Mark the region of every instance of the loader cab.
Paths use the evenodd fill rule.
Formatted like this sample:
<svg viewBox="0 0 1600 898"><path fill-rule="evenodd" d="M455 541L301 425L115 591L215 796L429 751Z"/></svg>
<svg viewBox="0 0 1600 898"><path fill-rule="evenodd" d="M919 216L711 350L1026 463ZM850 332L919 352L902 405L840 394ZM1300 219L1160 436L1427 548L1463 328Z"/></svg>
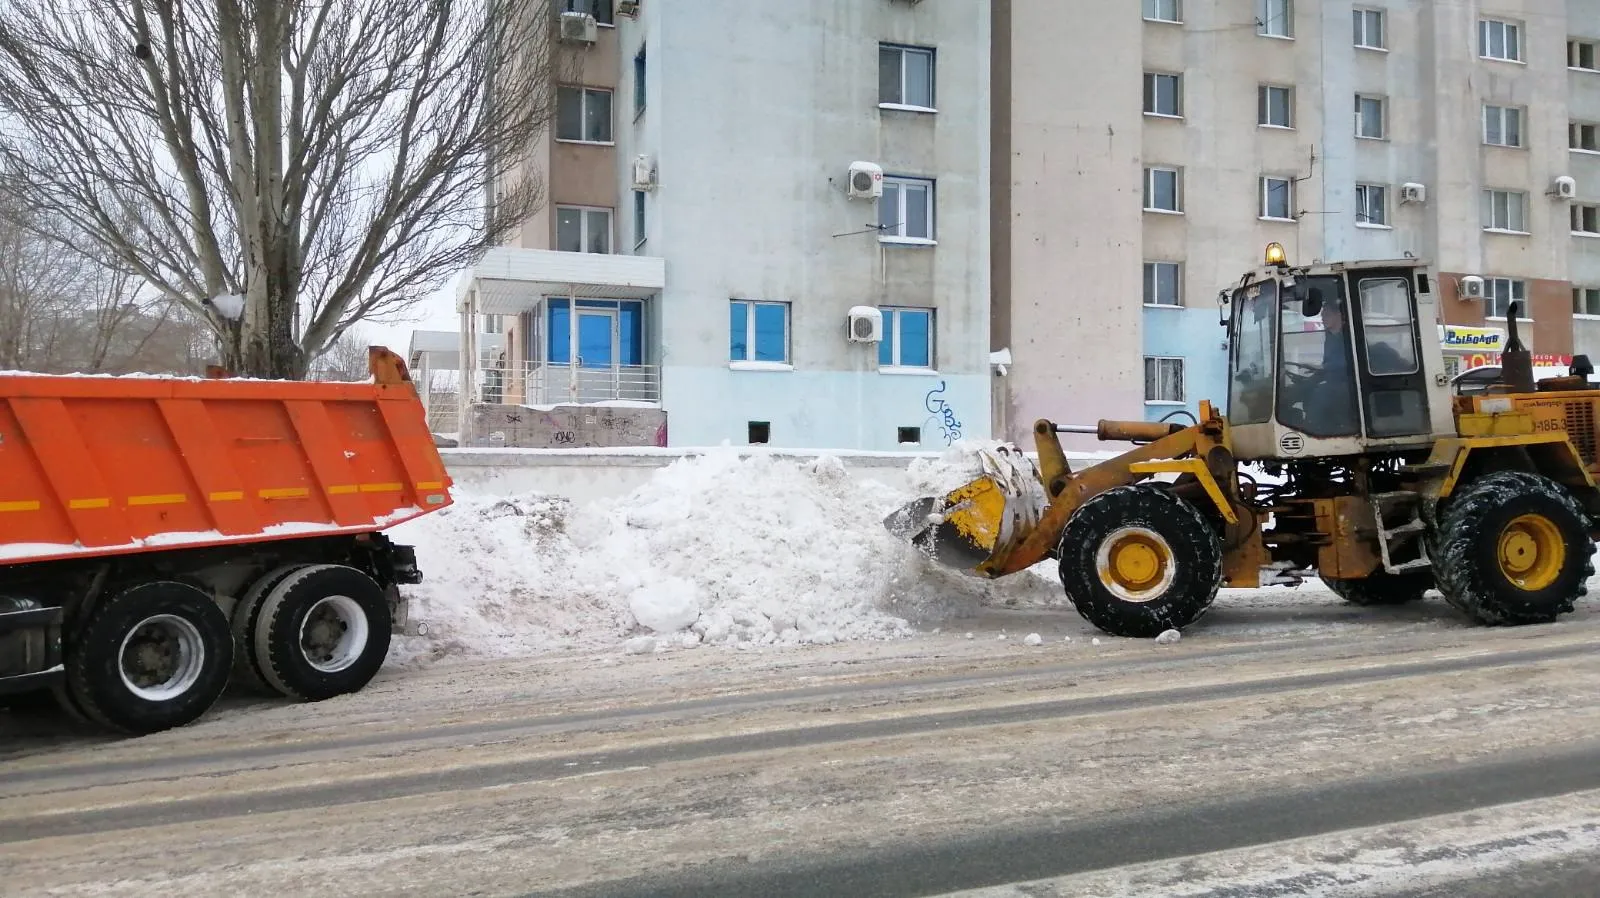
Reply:
<svg viewBox="0 0 1600 898"><path fill-rule="evenodd" d="M1242 278L1239 286L1221 297L1230 338L1228 416L1235 454L1242 460L1285 460L1340 456L1432 446L1435 436L1453 432L1449 389L1438 344L1431 280L1425 263L1418 260L1323 264L1291 268L1284 262L1282 248L1275 243L1268 248L1267 266Z"/></svg>

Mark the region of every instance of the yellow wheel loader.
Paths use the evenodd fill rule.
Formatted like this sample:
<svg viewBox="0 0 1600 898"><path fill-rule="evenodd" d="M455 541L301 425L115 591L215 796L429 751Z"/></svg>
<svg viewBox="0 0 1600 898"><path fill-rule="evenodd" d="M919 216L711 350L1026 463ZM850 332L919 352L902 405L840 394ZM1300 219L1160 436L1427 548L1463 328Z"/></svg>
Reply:
<svg viewBox="0 0 1600 898"><path fill-rule="evenodd" d="M1271 244L1264 265L1218 296L1229 348L1227 412L1203 401L1194 424L1104 421L1090 427L1036 421L1037 465L1013 445L983 454L983 475L946 495L915 500L886 517L883 525L942 563L991 579L1056 559L1067 596L1088 621L1111 635L1144 638L1192 624L1210 609L1219 589L1299 583L1315 575L1343 599L1362 606L1411 602L1433 587L1463 614L1489 625L1552 622L1585 595L1600 513L1596 452L1600 391L1589 385L1587 358L1575 356L1569 375L1533 381L1530 355L1517 334L1518 302L1509 309L1500 381L1472 395L1452 395L1439 342L1433 278L1426 263L1413 259L1290 266L1279 244ZM1073 472L1060 443L1061 432L1094 432L1101 440L1134 443L1131 451Z"/></svg>

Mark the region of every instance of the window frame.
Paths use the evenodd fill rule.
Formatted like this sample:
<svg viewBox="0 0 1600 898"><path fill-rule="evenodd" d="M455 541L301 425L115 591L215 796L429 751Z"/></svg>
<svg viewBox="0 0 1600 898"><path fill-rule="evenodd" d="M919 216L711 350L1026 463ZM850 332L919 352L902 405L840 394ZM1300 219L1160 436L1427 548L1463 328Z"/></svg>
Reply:
<svg viewBox="0 0 1600 898"><path fill-rule="evenodd" d="M1142 16L1144 21L1167 24L1183 24L1183 17L1182 0L1142 0ZM1161 18L1161 8L1164 3L1170 5L1173 11L1173 18Z"/></svg>
<svg viewBox="0 0 1600 898"><path fill-rule="evenodd" d="M744 307L745 341L745 359L733 357L733 332L731 319L729 335L729 366L736 369L751 370L793 370L792 302L777 300L762 300L734 297L729 300L730 317L733 308ZM757 357L760 353L757 337L757 319L756 310L761 307L779 307L782 312L782 351L780 360L762 359Z"/></svg>
<svg viewBox="0 0 1600 898"><path fill-rule="evenodd" d="M1144 404L1148 406L1187 406L1187 395L1186 358L1181 356L1143 355L1145 377ZM1162 362L1175 363L1177 394L1177 399L1160 398L1162 382ZM1156 396L1152 396L1152 380ZM1152 364L1155 376L1151 378Z"/></svg>
<svg viewBox="0 0 1600 898"><path fill-rule="evenodd" d="M615 231L614 210L610 208L575 204L557 204L555 208L556 222L556 245L559 249L561 242L561 223L560 216L563 211L574 211L579 213L579 241L581 247L588 247L589 214L597 212L605 213L606 231L606 249L604 253L597 253L585 248L576 251L588 254L615 254Z"/></svg>
<svg viewBox="0 0 1600 898"><path fill-rule="evenodd" d="M1144 102L1143 115L1154 118L1179 119L1184 118L1184 79L1182 73L1146 70L1143 74L1144 94ZM1171 79L1173 85L1172 96L1173 112L1164 112L1159 110L1160 87L1163 79Z"/></svg>
<svg viewBox="0 0 1600 898"><path fill-rule="evenodd" d="M1527 313L1527 279L1504 276L1489 276L1484 278L1485 284L1485 320L1507 320L1510 303L1519 301L1523 303L1523 308ZM1501 284L1507 284L1505 308L1495 315L1494 304L1499 298L1497 288ZM1525 315L1517 317L1518 322L1530 322L1534 319Z"/></svg>
<svg viewBox="0 0 1600 898"><path fill-rule="evenodd" d="M1480 138L1485 146L1513 149L1526 149L1527 116L1525 107L1513 105L1501 105L1484 101L1481 105ZM1491 111L1495 111L1498 119L1501 138L1505 137L1507 131L1506 122L1513 117L1516 121L1517 143L1494 142L1490 140L1489 128L1491 117Z"/></svg>
<svg viewBox="0 0 1600 898"><path fill-rule="evenodd" d="M1478 58L1491 61L1526 64L1523 54L1524 48L1525 27L1523 21L1485 16L1479 16L1478 21ZM1515 55L1497 56L1491 54L1491 31L1493 26L1500 26L1502 32L1501 37L1503 48L1515 43Z"/></svg>
<svg viewBox="0 0 1600 898"><path fill-rule="evenodd" d="M1600 39L1589 39L1577 37L1569 37L1567 41L1567 68L1571 71L1594 73L1600 73ZM1583 48L1588 49L1592 64L1588 66L1580 65Z"/></svg>
<svg viewBox="0 0 1600 898"><path fill-rule="evenodd" d="M1296 92L1294 86L1268 83L1259 83L1258 88L1258 127L1286 130L1296 130L1295 120ZM1270 121L1272 108L1271 99L1272 91L1282 91L1285 99L1286 124L1278 124Z"/></svg>
<svg viewBox="0 0 1600 898"><path fill-rule="evenodd" d="M899 306L878 306L884 322L884 338L879 347L879 372L937 373L937 310L933 307ZM898 322L906 314L925 315L927 319L927 366L902 364L901 336L905 332ZM889 354L889 362L885 363L882 356L886 348Z"/></svg>
<svg viewBox="0 0 1600 898"><path fill-rule="evenodd" d="M1571 230L1572 236L1588 238L1600 237L1600 203L1574 202L1569 205ZM1587 227L1584 221L1586 212L1591 220L1593 227Z"/></svg>
<svg viewBox="0 0 1600 898"><path fill-rule="evenodd" d="M891 175L886 173L881 180L886 195L890 186L896 187L898 208L897 223L893 231L887 228L882 220L882 202L878 204L879 216L878 227L880 243L923 246L936 245L938 232L936 218L937 207L936 190L936 179L907 175ZM907 193L903 188L907 185L926 187L926 196L928 237L909 236L905 232L906 225Z"/></svg>
<svg viewBox="0 0 1600 898"><path fill-rule="evenodd" d="M647 109L648 71L647 44L642 43L633 57L633 118L636 123Z"/></svg>
<svg viewBox="0 0 1600 898"><path fill-rule="evenodd" d="M561 0L561 12L584 12L594 16L598 27L611 28L615 27L614 15L615 7L613 0ZM576 9L577 6L587 7L584 9Z"/></svg>
<svg viewBox="0 0 1600 898"><path fill-rule="evenodd" d="M1393 226L1389 222L1388 216L1389 206L1389 185L1358 181L1355 187L1355 193L1357 209L1356 214L1357 218L1355 223L1357 227L1375 229L1392 230ZM1374 190L1379 198L1378 207L1381 213L1381 219L1374 222L1368 213L1372 207L1371 198Z"/></svg>
<svg viewBox="0 0 1600 898"><path fill-rule="evenodd" d="M1482 189L1480 196L1480 212L1481 230L1485 232L1523 236L1531 233L1527 230L1529 208L1527 192L1501 188L1486 187ZM1495 204L1498 194L1504 194L1507 198L1507 227L1500 227L1495 224ZM1512 214L1512 201L1516 201L1516 213ZM1520 228L1508 226L1514 224L1521 224ZM1514 223L1511 219L1518 219Z"/></svg>
<svg viewBox="0 0 1600 898"><path fill-rule="evenodd" d="M1352 11L1353 45L1356 48L1384 52L1388 52L1387 41L1387 11L1381 8L1363 7L1354 7ZM1379 43L1365 43L1371 37L1368 25L1368 16L1376 16Z"/></svg>
<svg viewBox="0 0 1600 898"><path fill-rule="evenodd" d="M1184 215L1183 166L1152 164L1144 166L1143 211L1159 214L1176 215ZM1175 206L1172 210L1151 205L1155 198L1154 177L1157 172L1172 173L1174 182L1173 197Z"/></svg>
<svg viewBox="0 0 1600 898"><path fill-rule="evenodd" d="M1258 179L1258 219L1264 221L1290 223L1299 221L1295 216L1295 178L1291 175L1263 174ZM1285 216L1272 215L1269 210L1271 182L1278 182L1284 185L1284 194Z"/></svg>
<svg viewBox="0 0 1600 898"><path fill-rule="evenodd" d="M1583 285L1574 285L1572 289L1573 299L1573 314L1575 318L1592 319L1600 319L1600 285L1589 286ZM1587 300L1593 299L1593 311L1580 311L1580 306L1589 307Z"/></svg>
<svg viewBox="0 0 1600 898"><path fill-rule="evenodd" d="M1355 96L1355 107L1354 114L1355 120L1354 137L1359 140L1369 140L1386 141L1389 136L1387 128L1388 97L1384 95L1358 93ZM1371 101L1376 103L1378 108L1377 114L1378 132L1376 136L1363 133L1363 125L1366 121L1362 110L1364 101Z"/></svg>
<svg viewBox="0 0 1600 898"><path fill-rule="evenodd" d="M636 250L647 241L646 192L642 190L634 190L633 211L633 223L635 234L634 249Z"/></svg>
<svg viewBox="0 0 1600 898"><path fill-rule="evenodd" d="M1174 308L1184 308L1184 267L1182 262L1171 260L1147 259L1142 263L1143 291L1143 306L1147 308L1169 309ZM1164 267L1170 267L1173 272L1172 282L1173 286L1172 302L1161 302L1160 279L1159 271Z"/></svg>
<svg viewBox="0 0 1600 898"><path fill-rule="evenodd" d="M615 91L611 88L574 84L560 84L557 89L557 121L554 128L554 136L557 143L596 146L615 146ZM577 91L579 96L579 117L581 133L586 133L589 120L587 112L591 94L605 94L608 98L607 139L603 140L590 139L586 136L581 138L560 137L560 97L569 91Z"/></svg>
<svg viewBox="0 0 1600 898"><path fill-rule="evenodd" d="M884 100L880 79L878 107L884 109L929 113L937 113L937 48L933 47L885 41L880 41L878 45L880 62L885 51L893 51L899 56L899 94L901 102ZM928 105L906 103L908 70L906 57L910 54L926 55L928 62L928 80L927 91L929 99Z"/></svg>
<svg viewBox="0 0 1600 898"><path fill-rule="evenodd" d="M1600 121L1590 121L1578 119L1569 119L1569 142L1568 148L1570 152L1589 154L1600 154ZM1586 147L1581 145L1584 128L1588 130L1592 145Z"/></svg>
<svg viewBox="0 0 1600 898"><path fill-rule="evenodd" d="M1256 0L1256 34L1259 36L1283 40L1294 40L1294 0ZM1271 21L1275 18L1281 18L1282 31L1271 31ZM1280 5L1283 10L1282 15L1277 17L1273 16L1272 9L1274 5Z"/></svg>

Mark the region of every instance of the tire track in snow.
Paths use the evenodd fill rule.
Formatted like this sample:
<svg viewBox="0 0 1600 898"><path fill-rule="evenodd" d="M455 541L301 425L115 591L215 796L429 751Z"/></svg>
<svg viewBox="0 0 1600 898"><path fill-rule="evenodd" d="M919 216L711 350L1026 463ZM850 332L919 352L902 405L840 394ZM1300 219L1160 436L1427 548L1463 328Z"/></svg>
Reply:
<svg viewBox="0 0 1600 898"><path fill-rule="evenodd" d="M1584 643L1496 653L1490 652L1418 662L1372 664L1350 669L1222 683L970 709L919 712L883 718L815 725L803 725L734 735L691 738L630 749L583 752L532 759L448 766L422 774L406 773L353 781L286 786L281 788L20 816L0 821L0 845L56 836L78 835L257 814L303 810L447 792L532 783L667 764L861 740L914 736L920 733L994 726L1261 696L1303 690L1593 656L1593 645ZM193 778L210 780L213 794L225 787L217 774L199 773Z"/></svg>

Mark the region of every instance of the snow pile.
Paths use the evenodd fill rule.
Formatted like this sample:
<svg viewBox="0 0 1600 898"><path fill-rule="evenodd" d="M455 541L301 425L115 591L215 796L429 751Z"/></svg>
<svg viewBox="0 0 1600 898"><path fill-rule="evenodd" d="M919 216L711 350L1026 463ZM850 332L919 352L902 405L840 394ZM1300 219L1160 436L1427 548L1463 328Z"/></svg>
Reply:
<svg viewBox="0 0 1600 898"><path fill-rule="evenodd" d="M629 495L578 506L562 498L530 494L505 500L458 494L455 505L392 529L395 539L415 546L427 581L411 589L413 618L428 623L427 637L396 638L397 660L464 654L499 656L622 645L635 654L705 644L743 647L893 638L974 609L981 600L1011 603L1056 601L1060 587L1030 572L990 582L938 566L885 531L882 518L911 497L949 490L978 473L973 446L958 446L937 459L918 459L908 477L911 491L850 474L837 458L799 460L720 449L674 462Z"/></svg>

